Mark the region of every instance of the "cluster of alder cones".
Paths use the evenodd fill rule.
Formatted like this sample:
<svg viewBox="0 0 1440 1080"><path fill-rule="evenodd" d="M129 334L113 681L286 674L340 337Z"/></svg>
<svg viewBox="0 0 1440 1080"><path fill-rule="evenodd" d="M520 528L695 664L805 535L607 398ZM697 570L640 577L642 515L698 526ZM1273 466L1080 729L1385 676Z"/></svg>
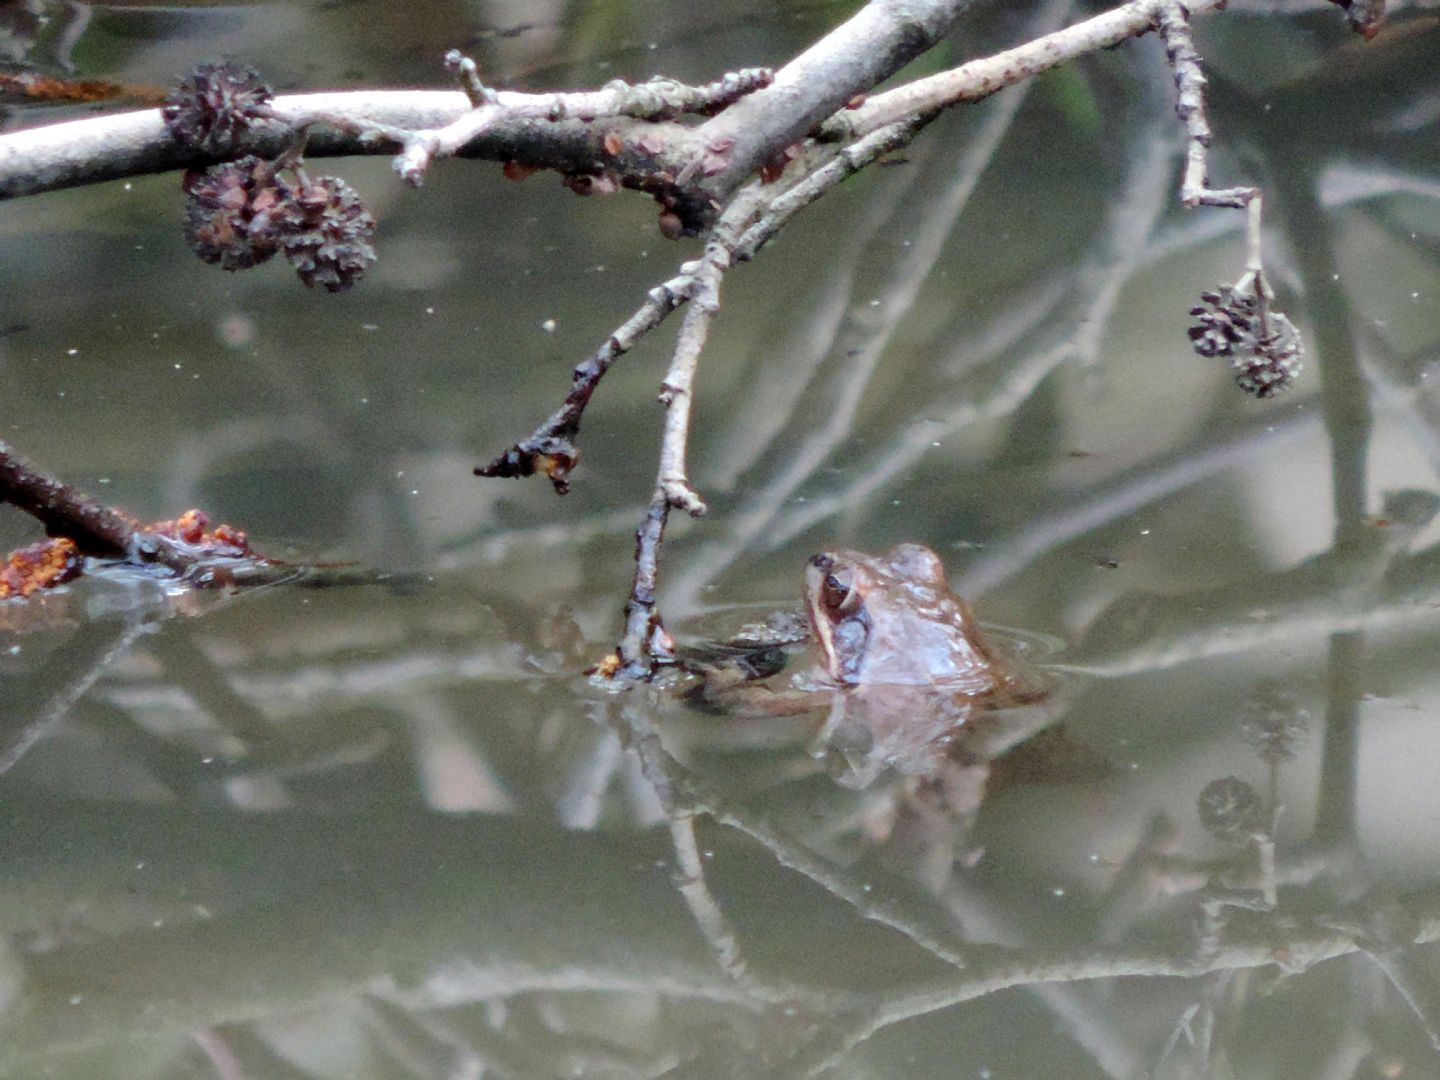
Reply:
<svg viewBox="0 0 1440 1080"><path fill-rule="evenodd" d="M1218 290L1201 293L1202 304L1191 309L1190 314L1198 320L1189 330L1192 347L1200 356L1228 358L1236 373L1236 383L1244 390L1263 400L1289 387L1301 370L1302 340L1293 323L1283 314L1272 310L1253 275L1248 275L1236 286L1222 285Z"/></svg>
<svg viewBox="0 0 1440 1080"><path fill-rule="evenodd" d="M192 248L205 261L231 271L247 269L283 252L305 284L339 292L352 286L376 258L371 242L376 223L355 191L337 176L307 177L298 158L282 166L250 155L185 175L184 186L188 196L186 236ZM268 104L273 95L254 70L227 63L198 66L168 98L161 112L170 135L186 148L213 155L231 155L252 126L275 118Z"/></svg>

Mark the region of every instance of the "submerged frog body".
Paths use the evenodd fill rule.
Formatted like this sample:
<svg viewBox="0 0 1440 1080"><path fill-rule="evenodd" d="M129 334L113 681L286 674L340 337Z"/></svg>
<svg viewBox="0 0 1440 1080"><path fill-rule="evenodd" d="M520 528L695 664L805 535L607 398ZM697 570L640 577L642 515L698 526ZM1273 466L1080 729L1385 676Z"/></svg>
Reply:
<svg viewBox="0 0 1440 1080"><path fill-rule="evenodd" d="M814 555L805 569L804 592L810 635L810 660L786 689L760 697L747 694L739 709L791 713L828 709L828 716L814 745L817 753L837 752L846 766L836 779L850 787L866 787L888 767L906 773L928 773L949 754L957 737L976 714L1039 701L1044 696L984 639L967 604L950 590L941 561L932 550L917 544L900 544L881 557L839 549ZM990 726L983 739L966 733L966 752L987 758L1020 740L1044 721L1032 716L1011 725ZM736 696L734 689L708 695L718 703L733 706Z"/></svg>

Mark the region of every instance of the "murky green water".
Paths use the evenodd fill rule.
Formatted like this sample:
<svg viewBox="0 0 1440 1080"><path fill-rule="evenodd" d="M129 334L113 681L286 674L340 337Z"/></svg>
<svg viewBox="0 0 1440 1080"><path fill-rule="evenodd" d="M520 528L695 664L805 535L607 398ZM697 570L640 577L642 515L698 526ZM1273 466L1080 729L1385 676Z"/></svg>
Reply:
<svg viewBox="0 0 1440 1080"><path fill-rule="evenodd" d="M664 559L664 602L672 627L701 635L760 610L797 607L803 560L819 548L930 544L984 620L1062 642L1052 728L991 769L980 806L939 814L912 780L843 789L804 748L818 720L724 718L649 692L607 693L580 675L614 643L659 436L658 386L673 332L657 333L615 368L588 414L574 493L470 475L557 403L571 368L697 247L663 241L641 196L577 199L546 174L512 184L492 166L451 162L410 192L380 158L334 162L379 218L379 264L351 294L309 293L279 264L229 276L189 255L173 174L0 205L0 435L45 468L149 520L201 506L275 555L403 572L387 584L166 599L156 590L97 581L1 614L15 625L0 633L0 1075L19 1077L1231 1077L1422 1077L1440 1070L1440 983L1427 942L1440 933L1435 656L1440 408L1427 384L1440 351L1440 182L1433 77L1440 41L1423 9L1367 45L1325 10L1274 23L1236 12L1208 20L1218 181L1265 185L1269 271L1311 347L1297 389L1268 403L1247 398L1186 343L1189 307L1244 267L1241 214L1178 209L1178 134L1157 42L1136 42L937 123L899 160L850 182L733 275L700 372L692 470L712 514L676 524ZM279 88L443 84L439 54L462 44L503 84L540 89L664 72L692 80L794 54L853 4L352 3L0 5L0 55L128 84L159 85L217 53L252 57ZM687 839L619 733L657 733L662 786L693 818L707 889L687 885ZM945 63L1020 39L1034 17L1013 5L976 14ZM1203 790L1207 811L1258 799L1249 839L1219 840L1200 821ZM6 510L0 546L37 539L32 521ZM10 125L79 113L27 105Z"/></svg>

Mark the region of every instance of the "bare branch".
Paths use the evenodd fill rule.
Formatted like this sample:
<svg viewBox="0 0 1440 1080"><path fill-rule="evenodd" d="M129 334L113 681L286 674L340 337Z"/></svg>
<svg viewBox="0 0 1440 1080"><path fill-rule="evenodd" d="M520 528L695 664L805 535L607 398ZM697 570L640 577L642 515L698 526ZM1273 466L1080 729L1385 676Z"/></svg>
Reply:
<svg viewBox="0 0 1440 1080"><path fill-rule="evenodd" d="M835 375L831 401L819 412L825 419L797 450L780 458L775 476L752 490L732 516L728 537L705 544L690 564L699 568L699 573L684 573L674 602L683 611L694 607L703 583L728 565L774 523L775 516L803 482L809 479L842 439L886 345L902 323L937 260L954 223L964 209L1026 95L1021 91L1011 100L998 103L973 140L956 146L950 158L936 163L936 172L948 178L938 192L923 205L912 228L918 240L900 252L891 278L879 293L878 316L867 307L849 315L844 337L837 341L834 352L845 359ZM863 138L853 150L866 147L878 157L892 138L902 140L909 125L903 122ZM818 184L822 173L838 182L858 156L841 154L841 159L814 173ZM787 192L746 232L760 235L769 225L775 206L792 194ZM794 201L800 205L811 184L808 178L796 183Z"/></svg>
<svg viewBox="0 0 1440 1080"><path fill-rule="evenodd" d="M533 95L506 95L480 85L474 63L453 52L447 56L447 65L474 76L474 83L466 82L466 93L476 107L441 129L406 132L403 151L395 161L395 169L407 183L418 186L434 159L453 156L499 124L539 120L554 123L573 118L587 124L601 118L627 117L647 121L670 121L686 113L716 114L734 101L769 84L774 74L767 68L755 68L727 74L721 80L695 88L661 76L635 86L616 79L598 91ZM375 130L386 138L395 138L393 129Z"/></svg>
<svg viewBox="0 0 1440 1080"><path fill-rule="evenodd" d="M17 455L7 443L0 439L0 501L7 502L37 518L51 535L67 537L76 542L82 553L123 559L136 548L139 525L131 519L87 497L71 486L40 472Z"/></svg>
<svg viewBox="0 0 1440 1080"><path fill-rule="evenodd" d="M1204 205L1237 208L1245 208L1260 193L1255 187L1211 188L1207 168L1207 152L1213 137L1204 112L1204 91L1207 81L1201 68L1201 59L1194 46L1187 8L1177 0L1158 0L1155 6L1157 24L1173 71L1178 94L1176 110L1186 127L1189 138L1181 197L1182 203L1188 207Z"/></svg>
<svg viewBox="0 0 1440 1080"><path fill-rule="evenodd" d="M908 143L934 117L924 116L900 121L877 130L847 146L825 164L815 169L791 187L771 200L757 221L746 230L737 243L735 255L737 260L749 260L797 214L839 184L878 159Z"/></svg>
<svg viewBox="0 0 1440 1080"><path fill-rule="evenodd" d="M645 678L653 674L656 664L673 659L658 613L656 591L660 547L670 509L677 508L697 517L704 513L707 507L689 484L686 460L694 376L713 316L718 312L720 284L738 245L737 234L751 223L763 196L754 184L735 200L713 231L699 265L694 268L696 285L659 398L667 409L655 490L645 520L637 534L636 573L626 611L625 631L616 653L621 678Z"/></svg>
<svg viewBox="0 0 1440 1080"><path fill-rule="evenodd" d="M55 124L0 135L0 200L92 183L213 164L222 159L184 149L167 133L158 108ZM594 125L572 119L551 123L525 115L535 103L554 96L499 92L500 103L519 112L501 118L465 145L460 155L578 173L616 170L624 183L639 187L660 172L677 172L689 158L692 130L671 122L615 118L599 133ZM292 144L295 129L321 126L308 134L306 157L393 154L393 147L416 132L441 130L473 112L468 97L460 91L408 90L369 90L280 96L267 103L275 122L258 124L237 142L235 154L252 153L272 161ZM624 146L618 157L605 151L603 134L614 133Z"/></svg>
<svg viewBox="0 0 1440 1080"><path fill-rule="evenodd" d="M871 0L857 13L778 71L772 85L748 97L696 130L700 151L678 178L677 211L689 233L702 233L728 203L733 193L776 151L802 140L818 123L934 45L952 27L971 0ZM696 181L692 189L685 184L692 176Z"/></svg>
<svg viewBox="0 0 1440 1080"><path fill-rule="evenodd" d="M904 118L986 98L1006 87L1020 83L1078 57L1150 31L1155 27L1157 0L1133 0L1083 22L1044 35L1022 45L904 85L868 99L856 109L839 112L824 122L817 134L822 138L851 139ZM1187 7L1192 15L1223 7L1223 0L1196 0Z"/></svg>
<svg viewBox="0 0 1440 1080"><path fill-rule="evenodd" d="M585 409L598 384L614 362L647 333L660 325L673 311L690 298L698 284L693 264L686 264L679 274L651 290L642 306L616 329L594 353L574 369L571 389L559 408L529 436L519 441L489 464L474 468L475 476L508 478L529 476L539 472L548 476L559 495L569 491L570 476L578 461L579 453L574 444Z"/></svg>

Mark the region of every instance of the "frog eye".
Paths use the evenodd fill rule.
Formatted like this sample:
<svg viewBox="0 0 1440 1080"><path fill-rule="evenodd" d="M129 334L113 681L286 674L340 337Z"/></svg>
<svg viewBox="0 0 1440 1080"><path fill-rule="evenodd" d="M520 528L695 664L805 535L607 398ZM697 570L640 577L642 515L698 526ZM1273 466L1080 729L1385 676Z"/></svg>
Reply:
<svg viewBox="0 0 1440 1080"><path fill-rule="evenodd" d="M821 597L823 605L831 612L841 615L848 614L858 606L858 592L848 579L848 575L830 573L823 578L821 589Z"/></svg>

